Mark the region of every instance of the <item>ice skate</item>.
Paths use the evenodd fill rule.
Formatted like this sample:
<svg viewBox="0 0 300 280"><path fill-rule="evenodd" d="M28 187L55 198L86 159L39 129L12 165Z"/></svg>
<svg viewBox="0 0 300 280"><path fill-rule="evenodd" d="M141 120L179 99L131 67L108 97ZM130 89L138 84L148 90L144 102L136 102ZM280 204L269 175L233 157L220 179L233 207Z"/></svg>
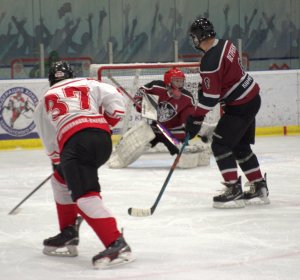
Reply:
<svg viewBox="0 0 300 280"><path fill-rule="evenodd" d="M74 225L68 226L65 228L57 235L44 240L43 244L44 246L43 253L46 255L53 256L70 257L74 257L78 255L78 252L77 247L79 243L79 228L82 221L82 217L78 216L76 220Z"/></svg>
<svg viewBox="0 0 300 280"><path fill-rule="evenodd" d="M245 204L243 198L243 192L241 186L241 177L239 177L238 181L234 183L222 183L226 187L220 195L213 197L213 207L216 208L241 208L245 207Z"/></svg>
<svg viewBox="0 0 300 280"><path fill-rule="evenodd" d="M99 269L105 269L114 266L128 263L134 261L135 259L132 255L131 250L129 246L124 239L122 235L105 250L101 252L93 257L92 261L94 268Z"/></svg>
<svg viewBox="0 0 300 280"><path fill-rule="evenodd" d="M258 182L255 182L251 184L249 184L247 185L251 188L249 190L244 192L244 200L246 205L258 205L269 204L270 202L269 197L269 193L267 185L266 177L266 173L264 176L264 179Z"/></svg>

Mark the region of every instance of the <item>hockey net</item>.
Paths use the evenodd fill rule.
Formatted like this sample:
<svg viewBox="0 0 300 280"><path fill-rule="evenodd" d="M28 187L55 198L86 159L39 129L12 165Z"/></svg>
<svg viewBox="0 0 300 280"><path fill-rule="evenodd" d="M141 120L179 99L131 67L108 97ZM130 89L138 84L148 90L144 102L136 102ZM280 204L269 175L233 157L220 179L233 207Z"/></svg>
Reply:
<svg viewBox="0 0 300 280"><path fill-rule="evenodd" d="M200 82L199 67L199 62L180 62L178 63L144 63L122 64L91 64L90 69L90 77L91 77L110 84L116 86L110 77L112 76L132 97L134 96L139 87L154 80L163 80L164 73L172 67L176 67L185 73L186 80L185 83L185 88L191 92L197 102L198 83ZM135 111L131 101L127 96L126 112L125 117L121 120L113 132L114 135L122 135L137 122L141 119L141 115ZM220 116L220 110L217 106L213 111L209 112L205 118L205 122L210 123L216 123Z"/></svg>

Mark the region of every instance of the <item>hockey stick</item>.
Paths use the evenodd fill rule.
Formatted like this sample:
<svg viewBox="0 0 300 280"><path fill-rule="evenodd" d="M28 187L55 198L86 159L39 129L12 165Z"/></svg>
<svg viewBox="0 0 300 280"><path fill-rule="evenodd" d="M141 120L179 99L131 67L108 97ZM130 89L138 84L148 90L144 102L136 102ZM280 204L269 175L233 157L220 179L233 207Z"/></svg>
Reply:
<svg viewBox="0 0 300 280"><path fill-rule="evenodd" d="M189 136L188 133L183 144L173 163L162 187L152 207L150 208L129 208L128 210L128 214L132 216L138 217L142 217L149 216L153 214L165 190L175 169L178 163L184 149L188 143L189 139Z"/></svg>
<svg viewBox="0 0 300 280"><path fill-rule="evenodd" d="M136 101L134 99L126 89L113 77L111 73L109 73L109 78L124 94L134 103L132 104L136 104Z"/></svg>
<svg viewBox="0 0 300 280"><path fill-rule="evenodd" d="M156 123L156 125L161 132L168 140L170 142L175 146L178 146L180 143L180 141L173 137L169 131L162 125L160 123Z"/></svg>
<svg viewBox="0 0 300 280"><path fill-rule="evenodd" d="M14 214L19 207L33 194L40 188L51 178L52 174L50 175L43 181L33 190L19 203L7 214L9 215Z"/></svg>
<svg viewBox="0 0 300 280"><path fill-rule="evenodd" d="M161 124L157 122L156 121L156 125L158 128L162 133L173 145L177 146L179 143L179 141L171 135L171 133ZM109 75L109 79L130 99L133 103L134 104L136 104L136 102L132 96L127 92L125 88L123 88L121 84L113 77L111 73Z"/></svg>

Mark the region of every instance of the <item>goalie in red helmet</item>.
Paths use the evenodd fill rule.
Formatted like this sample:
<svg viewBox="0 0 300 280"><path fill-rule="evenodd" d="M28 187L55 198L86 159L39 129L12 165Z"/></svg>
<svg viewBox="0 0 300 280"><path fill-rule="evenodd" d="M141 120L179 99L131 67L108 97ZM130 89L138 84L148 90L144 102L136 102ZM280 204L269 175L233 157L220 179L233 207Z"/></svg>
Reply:
<svg viewBox="0 0 300 280"><path fill-rule="evenodd" d="M142 103L147 99L155 100L157 111L157 121L147 122L143 119L140 123L134 126L122 136L122 138L115 150L109 161L110 168L122 168L127 166L137 160L146 149L153 148L159 143L163 143L166 147L171 155L177 154L179 150L173 143L169 141L157 126L157 123L162 124L171 134L175 138L180 142L183 142L186 136L185 126L189 115L197 116L198 110L195 104L194 96L189 91L184 88L185 82L185 74L178 68L174 67L165 72L163 80L155 80L140 87L134 97L135 102L134 105L137 111L141 113ZM189 132L190 139L196 136L200 129L204 117L200 116L199 123L195 124L195 128L193 133ZM192 167L198 166L198 162L195 162ZM178 167L184 167L179 163ZM203 165L202 160L199 165Z"/></svg>
<svg viewBox="0 0 300 280"><path fill-rule="evenodd" d="M175 67L165 72L164 77L164 82L171 96L172 95L175 99L180 98L181 94L181 90L183 89L185 81L185 76L183 72L179 69Z"/></svg>

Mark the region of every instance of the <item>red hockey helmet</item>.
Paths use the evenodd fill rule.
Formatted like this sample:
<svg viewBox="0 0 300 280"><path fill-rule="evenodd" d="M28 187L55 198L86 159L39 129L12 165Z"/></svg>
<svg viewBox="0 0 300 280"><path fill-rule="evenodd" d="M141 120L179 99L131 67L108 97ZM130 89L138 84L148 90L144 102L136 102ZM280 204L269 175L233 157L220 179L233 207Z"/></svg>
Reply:
<svg viewBox="0 0 300 280"><path fill-rule="evenodd" d="M164 77L164 82L167 86L171 86L175 88L183 88L185 79L185 74L179 69L175 67L165 72Z"/></svg>

